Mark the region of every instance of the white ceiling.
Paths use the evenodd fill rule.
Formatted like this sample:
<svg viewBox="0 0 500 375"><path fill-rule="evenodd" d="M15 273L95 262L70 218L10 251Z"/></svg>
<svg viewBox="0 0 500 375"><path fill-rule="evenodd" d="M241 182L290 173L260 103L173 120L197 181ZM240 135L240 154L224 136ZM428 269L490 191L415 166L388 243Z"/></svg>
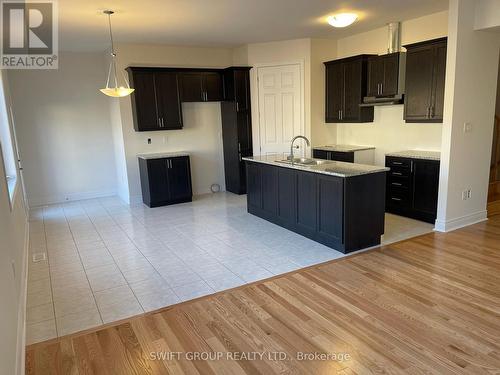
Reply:
<svg viewBox="0 0 500 375"><path fill-rule="evenodd" d="M209 46L234 46L250 43L309 37L337 38L383 26L387 22L410 19L447 9L449 0L351 0L347 1L335 0L58 0L60 50L77 51L104 50L108 45L107 20L100 12L105 9L113 9L117 13L111 18L116 42ZM340 11L354 11L360 15L360 19L353 25L344 29L334 29L326 23L325 17Z"/></svg>

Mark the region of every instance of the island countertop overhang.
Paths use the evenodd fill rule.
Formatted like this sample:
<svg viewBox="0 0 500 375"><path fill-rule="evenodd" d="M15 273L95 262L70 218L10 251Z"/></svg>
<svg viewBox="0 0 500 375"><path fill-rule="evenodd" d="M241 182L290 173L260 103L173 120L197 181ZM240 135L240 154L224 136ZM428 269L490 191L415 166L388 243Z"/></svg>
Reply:
<svg viewBox="0 0 500 375"><path fill-rule="evenodd" d="M319 165L307 166L305 165L286 163L286 157L279 155L262 155L264 156L243 157L243 161L272 165L277 167L281 167L309 172L327 175L345 178L376 173L384 173L389 171L389 168L385 167L336 161L329 161ZM320 159L310 159L313 160L322 160Z"/></svg>

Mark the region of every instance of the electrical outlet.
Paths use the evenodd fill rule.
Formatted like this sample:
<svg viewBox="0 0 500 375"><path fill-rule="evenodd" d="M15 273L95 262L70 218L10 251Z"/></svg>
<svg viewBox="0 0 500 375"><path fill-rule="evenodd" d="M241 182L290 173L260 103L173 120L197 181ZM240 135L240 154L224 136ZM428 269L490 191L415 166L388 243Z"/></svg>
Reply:
<svg viewBox="0 0 500 375"><path fill-rule="evenodd" d="M148 144L151 144L152 143L152 139L150 138L148 138L147 141Z"/></svg>
<svg viewBox="0 0 500 375"><path fill-rule="evenodd" d="M470 199L472 196L471 189L467 189L462 191L462 200L465 200L463 201Z"/></svg>
<svg viewBox="0 0 500 375"><path fill-rule="evenodd" d="M464 125L463 132L466 133L470 133L472 130L472 124L469 122L465 122Z"/></svg>

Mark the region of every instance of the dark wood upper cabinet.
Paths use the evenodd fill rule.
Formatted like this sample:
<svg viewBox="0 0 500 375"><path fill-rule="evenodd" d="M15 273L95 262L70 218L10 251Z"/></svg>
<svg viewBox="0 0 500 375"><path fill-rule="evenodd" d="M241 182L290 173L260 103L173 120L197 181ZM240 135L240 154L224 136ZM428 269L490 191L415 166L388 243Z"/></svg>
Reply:
<svg viewBox="0 0 500 375"><path fill-rule="evenodd" d="M360 55L343 59L325 62L325 87L326 91L325 96L326 101L325 106L325 122L343 122L347 123L368 122L373 122L373 107L359 107L362 102L363 98L367 93L367 60L374 55Z"/></svg>
<svg viewBox="0 0 500 375"><path fill-rule="evenodd" d="M224 101L234 101L238 111L248 111L250 108L250 88L249 71L250 67L232 67L224 70Z"/></svg>
<svg viewBox="0 0 500 375"><path fill-rule="evenodd" d="M160 120L161 130L172 129L178 129L182 128L182 115L181 106L178 83L178 75L173 72L160 72L155 74L155 83L157 103L158 112Z"/></svg>
<svg viewBox="0 0 500 375"><path fill-rule="evenodd" d="M181 96L183 102L199 102L204 101L203 80L202 74L198 72L187 72L180 75L181 89Z"/></svg>
<svg viewBox="0 0 500 375"><path fill-rule="evenodd" d="M131 96L134 127L135 131L149 131L178 129L182 129L182 113L181 109L178 82L178 75L174 72L164 72L138 68L127 68L131 85L135 90Z"/></svg>
<svg viewBox="0 0 500 375"><path fill-rule="evenodd" d="M165 68L135 67L128 67L127 71L131 85L136 90L131 94L134 127L135 131L148 131L182 129L183 125L182 120L182 102L195 102L222 101L224 89L223 76L224 69Z"/></svg>
<svg viewBox="0 0 500 375"><path fill-rule="evenodd" d="M246 193L246 167L241 157L253 155L252 144L251 112L250 101L250 84L249 73L250 67L232 67L224 70L224 100L221 104L222 130L224 154L224 159L226 186L226 190L238 194L242 194Z"/></svg>
<svg viewBox="0 0 500 375"><path fill-rule="evenodd" d="M223 86L222 75L217 72L210 72L208 73L203 73L203 87L205 94L205 101L223 101Z"/></svg>
<svg viewBox="0 0 500 375"><path fill-rule="evenodd" d="M407 50L405 94L404 117L406 122L443 122L444 88L446 65L446 60L447 38L437 39L413 44L405 46Z"/></svg>
<svg viewBox="0 0 500 375"><path fill-rule="evenodd" d="M154 73L138 71L133 73L129 71L129 78L131 86L135 89L131 96L134 127L136 131L156 130L159 129L159 118L157 108L155 88Z"/></svg>
<svg viewBox="0 0 500 375"><path fill-rule="evenodd" d="M343 107L344 79L344 71L343 64L339 63L340 64L334 64L326 65L326 72L325 70L326 77L325 90L326 88L325 119L326 122L341 122L341 111Z"/></svg>
<svg viewBox="0 0 500 375"><path fill-rule="evenodd" d="M434 78L434 87L432 103L433 101L433 107L431 107L431 118L439 119L441 122L443 118L444 101L445 81L446 67L447 45L446 43L440 43L436 48L436 62Z"/></svg>
<svg viewBox="0 0 500 375"><path fill-rule="evenodd" d="M223 100L223 90L222 75L218 72L187 72L181 74L181 97L183 102L194 102L219 101Z"/></svg>
<svg viewBox="0 0 500 375"><path fill-rule="evenodd" d="M398 94L398 85L400 60L404 59L404 53L397 52L385 55L370 57L368 60L368 71L367 92L367 96L376 97L392 96Z"/></svg>

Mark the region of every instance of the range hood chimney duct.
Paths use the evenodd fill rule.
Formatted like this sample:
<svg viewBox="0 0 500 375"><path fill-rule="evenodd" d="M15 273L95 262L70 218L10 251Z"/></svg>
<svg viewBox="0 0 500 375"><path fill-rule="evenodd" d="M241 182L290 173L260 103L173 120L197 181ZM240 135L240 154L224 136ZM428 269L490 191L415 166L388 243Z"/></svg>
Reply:
<svg viewBox="0 0 500 375"><path fill-rule="evenodd" d="M388 39L387 54L393 54L393 56L386 57L384 54L378 58L374 58L373 63L378 65L379 69L381 63L383 71L382 78L378 76L369 77L371 90L369 96L365 96L360 107L369 107L374 106L402 104L404 100L405 84L406 58L406 53L401 51L400 22L388 23ZM393 87L386 92L385 87L387 83L385 80L386 73L392 77L390 83L394 85L395 76L397 73L397 89L395 93ZM386 72L386 58L390 58L393 62L389 64L388 72ZM397 67L394 66L394 61L397 61ZM373 89L375 87L376 95Z"/></svg>
<svg viewBox="0 0 500 375"><path fill-rule="evenodd" d="M388 27L388 44L387 53L391 53L400 52L401 48L400 27L400 22L392 22L387 25Z"/></svg>

